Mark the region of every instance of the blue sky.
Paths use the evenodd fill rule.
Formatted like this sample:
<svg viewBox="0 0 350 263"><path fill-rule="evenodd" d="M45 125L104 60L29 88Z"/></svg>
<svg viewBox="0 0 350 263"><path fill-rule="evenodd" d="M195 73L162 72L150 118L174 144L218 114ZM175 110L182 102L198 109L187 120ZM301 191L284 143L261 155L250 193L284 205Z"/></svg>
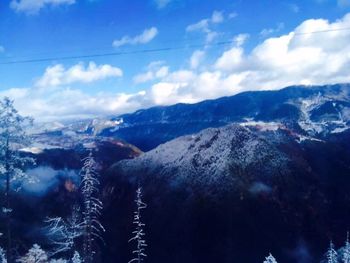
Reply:
<svg viewBox="0 0 350 263"><path fill-rule="evenodd" d="M350 65L349 47L350 33L346 28L350 26L350 0L305 0L301 1L259 0L186 0L21 0L2 0L0 5L0 95L13 97L21 112L32 115L40 120L86 117L97 115L113 115L155 105L167 105L179 102L190 103L232 94L247 90L275 89L294 84L320 84L350 81L346 68ZM127 53L137 52L133 54L64 60L60 57L110 53L115 52ZM56 58L39 62L6 64L10 61ZM154 50L163 48L176 48L172 50L146 53L141 50ZM332 30L308 35L304 33ZM222 42L231 42L224 45L217 45Z"/></svg>

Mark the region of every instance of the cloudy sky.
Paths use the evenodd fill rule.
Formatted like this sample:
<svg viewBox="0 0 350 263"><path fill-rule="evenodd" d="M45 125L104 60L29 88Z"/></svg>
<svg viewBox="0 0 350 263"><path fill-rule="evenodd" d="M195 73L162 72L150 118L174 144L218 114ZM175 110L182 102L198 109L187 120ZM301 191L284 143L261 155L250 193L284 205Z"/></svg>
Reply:
<svg viewBox="0 0 350 263"><path fill-rule="evenodd" d="M350 0L215 0L0 0L0 96L10 96L21 113L34 116L38 121L120 114L156 105L168 105L180 102L190 103L235 94L248 90L276 89L291 85L302 84L306 85L350 82Z"/></svg>

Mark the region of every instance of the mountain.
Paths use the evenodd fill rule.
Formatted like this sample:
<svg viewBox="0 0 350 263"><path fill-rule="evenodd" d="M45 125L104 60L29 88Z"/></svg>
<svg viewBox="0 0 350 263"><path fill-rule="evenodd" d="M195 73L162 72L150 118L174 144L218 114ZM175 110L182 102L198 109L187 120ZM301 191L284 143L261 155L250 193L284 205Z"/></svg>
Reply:
<svg viewBox="0 0 350 263"><path fill-rule="evenodd" d="M107 121L110 126L114 121L119 124L102 129L100 124L98 135L109 136L123 139L145 151L150 150L163 143L180 136L195 133L206 128L223 126L235 122L240 123L244 122L248 124L253 122L274 122L281 123L289 128L305 135L320 137L326 134L339 132L349 128L350 114L350 84L315 86L306 87L302 86L296 86L274 91L263 91L245 92L234 96L205 101L194 104L177 104L172 106L156 107L119 116Z"/></svg>
<svg viewBox="0 0 350 263"><path fill-rule="evenodd" d="M145 217L151 245L148 250L150 262L232 262L233 257L239 262L259 262L269 250L282 262L318 262L331 237L338 245L342 242L350 221L350 197L348 189L350 182L350 130L324 135L322 140L298 134L284 126L266 125L250 126L230 124L223 127L206 129L196 134L177 138L133 159L120 161L111 167L105 188L105 208L110 211L118 209L118 214L131 214L132 210L124 205L132 200L132 192L139 184L143 187L148 208L145 213ZM124 219L113 219L118 221L106 226L114 230L113 234L126 237ZM115 241L117 245L113 255L123 261L128 258L127 249L122 243Z"/></svg>
<svg viewBox="0 0 350 263"><path fill-rule="evenodd" d="M225 97L193 104L178 104L170 106L160 106L137 111L130 114L126 114L111 118L100 118L88 120L79 120L63 123L56 122L51 125L38 124L37 131L71 133L117 138L129 142L144 151L148 151L163 143L183 135L189 135L211 127L220 127L232 123L244 123L248 125L262 125L266 123L285 126L290 129L306 136L311 136L319 138L330 133L342 132L350 127L350 83L324 86L295 86L273 91L259 91L245 92L229 97Z"/></svg>

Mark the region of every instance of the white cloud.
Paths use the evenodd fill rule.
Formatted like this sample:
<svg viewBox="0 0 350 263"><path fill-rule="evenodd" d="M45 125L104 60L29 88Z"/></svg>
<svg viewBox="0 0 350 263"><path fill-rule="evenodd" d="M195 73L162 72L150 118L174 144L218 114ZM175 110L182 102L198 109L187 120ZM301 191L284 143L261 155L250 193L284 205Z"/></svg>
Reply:
<svg viewBox="0 0 350 263"><path fill-rule="evenodd" d="M67 69L63 65L59 64L47 68L43 76L37 80L35 86L40 87L47 87L67 85L78 82L83 83L89 83L100 80L113 77L121 77L123 73L120 68L109 65L99 65L99 66L92 62L90 62L86 68L83 63L77 64Z"/></svg>
<svg viewBox="0 0 350 263"><path fill-rule="evenodd" d="M188 26L187 25L186 31L190 32L195 31L201 31L205 32L205 33L209 31L209 19L204 19L194 24L192 24Z"/></svg>
<svg viewBox="0 0 350 263"><path fill-rule="evenodd" d="M224 20L223 13L218 11L214 11L211 18L211 22L216 24L218 23L222 23Z"/></svg>
<svg viewBox="0 0 350 263"><path fill-rule="evenodd" d="M195 31L202 31L206 33L209 31L210 31L209 26L211 24L216 24L221 23L225 20L224 19L222 12L216 11L214 11L211 17L212 18L209 18L203 19L196 23L187 26L186 31L190 32Z"/></svg>
<svg viewBox="0 0 350 263"><path fill-rule="evenodd" d="M133 82L136 84L146 83L147 82L163 78L167 76L169 72L169 67L165 65L163 61L155 61L151 63L146 67L146 71L135 76L134 75Z"/></svg>
<svg viewBox="0 0 350 263"><path fill-rule="evenodd" d="M247 40L250 36L249 34L240 34L236 36L235 36L233 40L234 44L238 47L242 46Z"/></svg>
<svg viewBox="0 0 350 263"><path fill-rule="evenodd" d="M300 7L296 4L292 3L294 4L289 4L289 6L290 10L294 13L299 13L300 11Z"/></svg>
<svg viewBox="0 0 350 263"><path fill-rule="evenodd" d="M11 0L10 5L11 8L17 12L22 12L28 14L37 14L40 10L46 6L72 5L73 4L77 1L73 0Z"/></svg>
<svg viewBox="0 0 350 263"><path fill-rule="evenodd" d="M350 82L350 76L349 72L350 64L350 31L342 30L316 34L304 34L308 32L331 30L350 27L350 13L341 19L332 22L322 19L314 19L306 20L291 32L280 37L268 38L249 52L245 51L243 45L247 36L242 35L236 37L235 45L222 53L216 60L211 70L207 70L203 72L193 70L187 71L181 71L169 73L168 77L152 86L152 99L155 104L167 104L179 102L196 102L205 99L210 99L233 94L248 90L278 89L290 85L317 85Z"/></svg>
<svg viewBox="0 0 350 263"><path fill-rule="evenodd" d="M22 114L34 116L37 121L47 121L63 119L70 119L85 118L122 113L136 110L148 104L144 100L145 92L139 92L134 94L118 93L100 93L96 95L90 95L78 89L64 88L47 91L41 91L34 88L23 89L23 92L9 90L0 92L0 96L11 96L11 98L15 100L15 106ZM15 96L16 94L20 96Z"/></svg>
<svg viewBox="0 0 350 263"><path fill-rule="evenodd" d="M139 35L133 37L127 36L125 36L118 40L114 40L112 45L117 48L128 44L133 45L141 44L145 44L149 42L154 39L157 35L158 34L158 30L156 27L153 27L146 29Z"/></svg>
<svg viewBox="0 0 350 263"><path fill-rule="evenodd" d="M228 17L229 19L233 19L237 17L239 15L237 14L239 13L233 12L229 14Z"/></svg>
<svg viewBox="0 0 350 263"><path fill-rule="evenodd" d="M161 9L166 7L171 1L172 0L155 0L155 2L158 8Z"/></svg>
<svg viewBox="0 0 350 263"><path fill-rule="evenodd" d="M205 55L205 52L201 50L198 50L194 51L190 59L190 67L193 69L199 68L198 67L203 59Z"/></svg>
<svg viewBox="0 0 350 263"><path fill-rule="evenodd" d="M260 34L261 37L266 37L273 34L277 33L284 29L284 23L278 23L276 27L274 28L266 28L261 31Z"/></svg>
<svg viewBox="0 0 350 263"><path fill-rule="evenodd" d="M206 34L206 42L210 42L214 40L217 37L218 33L210 29L210 25L222 23L224 19L223 13L215 10L210 18L203 19L196 23L188 25L186 28L187 33L188 32L193 32L198 31L202 32Z"/></svg>

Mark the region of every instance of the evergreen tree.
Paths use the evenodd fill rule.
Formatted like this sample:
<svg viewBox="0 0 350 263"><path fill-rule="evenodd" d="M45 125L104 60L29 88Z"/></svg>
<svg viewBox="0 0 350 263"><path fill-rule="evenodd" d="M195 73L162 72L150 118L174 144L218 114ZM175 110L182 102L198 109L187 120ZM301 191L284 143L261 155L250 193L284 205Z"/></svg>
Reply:
<svg viewBox="0 0 350 263"><path fill-rule="evenodd" d="M51 263L67 263L68 261L64 259L58 258L60 259L52 259L48 262Z"/></svg>
<svg viewBox="0 0 350 263"><path fill-rule="evenodd" d="M146 225L142 222L141 214L141 210L146 208L147 206L142 200L142 191L141 187L139 187L136 192L136 197L135 201L136 205L136 211L134 212L134 216L133 223L135 226L135 230L132 232L134 236L128 241L130 242L135 241L136 243L136 249L132 251L134 258L129 261L129 263L133 262L137 262L138 263L142 262L147 255L145 253L145 249L147 246L146 242L144 238L145 235L143 227Z"/></svg>
<svg viewBox="0 0 350 263"><path fill-rule="evenodd" d="M338 256L336 251L334 247L334 245L332 241L330 241L330 245L328 250L326 254L327 262L328 263L337 263L338 261Z"/></svg>
<svg viewBox="0 0 350 263"><path fill-rule="evenodd" d="M30 248L26 255L17 260L17 262L24 263L48 263L48 257L47 253L43 250L42 250L40 246L36 244L35 243L31 249Z"/></svg>
<svg viewBox="0 0 350 263"><path fill-rule="evenodd" d="M46 233L51 242L54 246L54 250L52 252L51 256L59 253L66 252L71 252L70 255L72 255L72 251L75 247L76 239L80 237L83 233L83 228L80 216L80 210L78 206L74 206L72 212L71 216L65 220L61 217L48 218L45 222L48 224Z"/></svg>
<svg viewBox="0 0 350 263"><path fill-rule="evenodd" d="M27 125L32 123L31 119L27 117L23 117L18 113L13 104L13 101L6 97L0 100L0 175L5 178L5 203L2 210L6 217L6 225L7 231L6 235L7 243L6 253L8 262L12 263L12 248L11 225L11 215L12 211L10 195L12 188L12 182L16 180L20 182L31 179L22 171L25 165L30 162L35 162L30 158L22 157L19 153L19 149L29 143L29 138L26 134L25 129Z"/></svg>
<svg viewBox="0 0 350 263"><path fill-rule="evenodd" d="M105 231L99 220L101 214L102 206L102 202L98 199L99 189L99 175L97 171L98 166L93 157L91 151L89 156L83 159L84 163L81 173L82 180L81 183L81 188L83 199L84 208L83 211L83 220L82 224L83 232L83 263L89 263L93 262L94 256L96 253L96 240L98 239L102 240L102 232Z"/></svg>
<svg viewBox="0 0 350 263"><path fill-rule="evenodd" d="M6 254L4 250L2 250L4 249L0 247L0 263L7 263Z"/></svg>
<svg viewBox="0 0 350 263"><path fill-rule="evenodd" d="M75 251L72 259L72 263L82 263L82 260L79 253L76 251Z"/></svg>
<svg viewBox="0 0 350 263"><path fill-rule="evenodd" d="M343 255L342 259L343 263L350 263L350 249L349 236L349 232L347 232L347 235L345 245L343 251Z"/></svg>
<svg viewBox="0 0 350 263"><path fill-rule="evenodd" d="M271 253L270 253L268 257L266 257L264 263L277 263L276 259L273 257Z"/></svg>

